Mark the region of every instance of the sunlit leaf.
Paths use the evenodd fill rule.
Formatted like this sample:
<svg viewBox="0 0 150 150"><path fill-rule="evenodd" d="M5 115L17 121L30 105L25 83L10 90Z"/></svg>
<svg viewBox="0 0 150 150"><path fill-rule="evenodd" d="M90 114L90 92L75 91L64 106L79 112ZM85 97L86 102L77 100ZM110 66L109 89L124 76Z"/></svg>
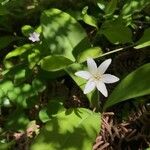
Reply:
<svg viewBox="0 0 150 150"><path fill-rule="evenodd" d="M113 91L106 102L104 106L104 110L105 109L113 105L118 103L129 99L138 97L150 94L150 77L149 79L150 71L150 63L149 63L142 66L136 70L131 73L124 79L119 84Z"/></svg>
<svg viewBox="0 0 150 150"><path fill-rule="evenodd" d="M101 54L102 56L102 51L100 47L92 47L90 48L80 52L77 57L77 62L81 63L87 60L87 58L96 58L100 56Z"/></svg>
<svg viewBox="0 0 150 150"><path fill-rule="evenodd" d="M84 7L83 11L82 9L83 21L89 25L93 26L94 27L98 28L97 23L97 22L96 18L92 16L87 13L88 7L87 5L86 7Z"/></svg>
<svg viewBox="0 0 150 150"><path fill-rule="evenodd" d="M67 58L73 61L75 60L74 55L73 57L72 52L75 47L80 41L86 37L86 34L84 30L76 20L68 14L60 10L56 9L51 9L46 11L45 11L42 13L41 20L42 31L44 39L43 40L43 44L45 47L45 49L48 49L49 53L49 54L65 56Z"/></svg>
<svg viewBox="0 0 150 150"><path fill-rule="evenodd" d="M117 7L117 1L119 0L111 0L107 5L105 9L105 15L108 16L112 15L115 11Z"/></svg>
<svg viewBox="0 0 150 150"><path fill-rule="evenodd" d="M14 50L10 52L6 55L5 59L8 59L14 57L19 56L24 53L28 50L29 50L34 46L30 44L26 44L22 46L17 48Z"/></svg>
<svg viewBox="0 0 150 150"><path fill-rule="evenodd" d="M34 49L33 52L28 55L29 68L31 69L39 62L40 58L40 51L38 49Z"/></svg>
<svg viewBox="0 0 150 150"><path fill-rule="evenodd" d="M28 37L30 33L33 33L34 32L34 28L29 25L26 25L21 28L23 35L27 36Z"/></svg>
<svg viewBox="0 0 150 150"><path fill-rule="evenodd" d="M130 15L134 14L133 13L141 11L143 8L149 4L150 4L150 1L148 0L139 0L141 1L137 0L127 0L126 4L123 6L121 13L121 15L125 16Z"/></svg>
<svg viewBox="0 0 150 150"><path fill-rule="evenodd" d="M71 60L62 56L49 56L45 57L44 59L42 59L40 63L42 68L43 69L47 71L57 71L63 69L69 65L73 63Z"/></svg>
<svg viewBox="0 0 150 150"><path fill-rule="evenodd" d="M51 120L47 122L47 123L35 140L34 142L31 146L31 150L39 150L41 149L48 150L52 149L53 150L63 149L68 150L91 150L96 137L98 134L100 130L100 122L101 124L100 118L100 114L96 113L84 108L79 108L75 109L71 109L63 112L59 114Z"/></svg>

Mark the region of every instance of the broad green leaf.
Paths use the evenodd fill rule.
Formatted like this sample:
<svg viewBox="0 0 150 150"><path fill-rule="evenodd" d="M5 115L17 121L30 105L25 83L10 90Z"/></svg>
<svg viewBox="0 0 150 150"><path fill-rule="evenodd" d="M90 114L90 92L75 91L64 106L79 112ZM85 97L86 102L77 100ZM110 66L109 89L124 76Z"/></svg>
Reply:
<svg viewBox="0 0 150 150"><path fill-rule="evenodd" d="M65 68L69 65L73 63L71 60L62 56L48 56L44 58L40 61L41 68L47 71L57 71Z"/></svg>
<svg viewBox="0 0 150 150"><path fill-rule="evenodd" d="M105 9L105 16L109 16L113 14L115 11L117 7L117 0L111 0L107 5Z"/></svg>
<svg viewBox="0 0 150 150"><path fill-rule="evenodd" d="M122 21L118 20L114 20L116 21L108 21L104 22L100 31L100 33L103 33L111 43L118 44L122 43L123 44L127 43L132 42L132 33L130 29L131 28L129 28L126 26L125 25Z"/></svg>
<svg viewBox="0 0 150 150"><path fill-rule="evenodd" d="M17 48L14 50L10 52L6 55L5 59L8 59L14 57L19 56L24 53L28 50L29 50L34 46L30 44L26 44L22 46Z"/></svg>
<svg viewBox="0 0 150 150"><path fill-rule="evenodd" d="M70 109L63 112L59 114L51 120L47 122L47 123L35 140L30 149L33 150L60 150L58 149L67 150L91 150L96 137L98 134L100 130L100 126L101 122L100 118L100 114L96 113L84 108L78 108L76 109Z"/></svg>
<svg viewBox="0 0 150 150"><path fill-rule="evenodd" d="M86 37L86 34L84 30L76 20L68 14L60 10L56 9L51 9L43 12L41 18L41 22L43 37L43 44L45 47L45 49L48 49L49 53L49 54L65 56L67 58L73 61L75 60L74 56L72 54L73 49L77 46L80 41Z"/></svg>
<svg viewBox="0 0 150 150"><path fill-rule="evenodd" d="M88 6L87 6L83 8L82 13L83 17L83 21L89 25L93 26L94 27L98 28L97 23L97 22L96 18L90 15L88 15L87 10L88 10Z"/></svg>
<svg viewBox="0 0 150 150"><path fill-rule="evenodd" d="M129 99L138 97L150 94L150 76L149 78L150 72L150 63L149 63L140 67L136 70L131 73L120 82L119 84L113 91L106 102L104 106L104 110L105 109L113 105L118 103Z"/></svg>
<svg viewBox="0 0 150 150"><path fill-rule="evenodd" d="M138 46L133 47L136 49L144 48L145 47L150 46L150 28L149 28L145 30L144 33L144 34L141 38L136 44Z"/></svg>
<svg viewBox="0 0 150 150"><path fill-rule="evenodd" d="M91 57L92 58L96 58L100 56L101 54L102 56L102 51L100 47L92 47L90 48L89 48L85 50L80 52L77 57L76 60L77 58L77 62L81 63L87 60L87 58Z"/></svg>

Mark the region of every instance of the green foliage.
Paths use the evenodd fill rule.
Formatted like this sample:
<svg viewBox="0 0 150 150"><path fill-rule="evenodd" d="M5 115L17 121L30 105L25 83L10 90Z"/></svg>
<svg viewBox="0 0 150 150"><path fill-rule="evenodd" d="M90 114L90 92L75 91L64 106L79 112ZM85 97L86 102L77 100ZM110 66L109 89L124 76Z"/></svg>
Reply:
<svg viewBox="0 0 150 150"><path fill-rule="evenodd" d="M40 120L45 123L46 122L54 117L58 115L64 111L65 111L65 109L62 102L56 102L59 100L52 100L54 101L50 100L47 106L40 110L39 115Z"/></svg>
<svg viewBox="0 0 150 150"><path fill-rule="evenodd" d="M62 56L58 56L54 55L56 56L48 56L41 60L40 64L41 64L42 69L49 71L57 71L61 69L63 69L69 65L73 63L71 60Z"/></svg>
<svg viewBox="0 0 150 150"><path fill-rule="evenodd" d="M20 0L0 0L0 93L0 103L2 130L0 133L0 138L3 143L2 145L0 141L0 149L12 149L16 141L10 142L11 140L2 135L19 131L25 132L32 120L35 120L42 125L46 124L31 146L31 150L46 149L86 150L91 149L96 137L100 130L101 121L100 114L91 111L90 109L100 112L100 107L101 100L96 90L92 92L85 97L82 92L87 81L75 76L75 72L81 70L86 70L85 60L91 57L96 59L97 65L105 56L114 57L114 63L123 56L121 49L127 52L137 49L142 50L142 54L136 64L127 61L128 57L124 59L127 63L129 68L133 66L136 70L127 75L117 86L112 92L110 96L105 101L104 110L111 106L127 100L134 99L138 97L150 94L149 84L150 82L149 77L150 71L147 57L148 52L144 51L150 46L149 12L150 0L129 0L123 1L115 0L79 1L81 0L67 1L58 1ZM76 102L80 105L86 97L91 105L83 106L88 108L78 108L65 110L66 100L70 105L68 107L77 107L73 104ZM34 32L40 33L40 41L33 42L29 40L29 35ZM117 67L116 64L110 68L110 73L114 71L119 74L116 69L120 66L120 60ZM62 97L57 97L57 92L62 93ZM127 72L120 77L125 76ZM141 64L144 65L138 68Z"/></svg>
<svg viewBox="0 0 150 150"><path fill-rule="evenodd" d="M77 108L79 109L70 109L58 114L57 116L48 121L38 136L35 140L31 147L31 150L38 150L42 149L47 150L51 149L56 150L60 149L71 150L91 150L92 148L92 142L96 137L100 128L100 115L87 109L81 108Z"/></svg>
<svg viewBox="0 0 150 150"><path fill-rule="evenodd" d="M131 43L132 41L132 33L130 29L124 24L122 20L116 20L114 21L108 21L103 23L102 28L100 32L101 33L102 33L106 36L109 41L115 44L120 44Z"/></svg>
<svg viewBox="0 0 150 150"><path fill-rule="evenodd" d="M140 11L149 4L150 4L149 0L140 0L142 1L134 0L127 0L127 1L123 7L122 11L121 12L122 15L125 16L131 15L136 12Z"/></svg>
<svg viewBox="0 0 150 150"><path fill-rule="evenodd" d="M10 52L6 55L5 59L9 59L13 57L15 57L21 55L26 52L26 51L31 49L31 48L34 46L30 44L26 44L22 46L17 48L14 50Z"/></svg>
<svg viewBox="0 0 150 150"><path fill-rule="evenodd" d="M83 20L83 21L89 25L93 26L94 27L98 28L97 22L96 18L95 18L92 16L88 15L87 10L88 10L88 6L87 6L82 10Z"/></svg>
<svg viewBox="0 0 150 150"><path fill-rule="evenodd" d="M80 51L80 53L78 53L76 60L77 58L77 62L81 63L86 61L88 59L86 58L92 57L90 58L95 58L100 57L102 53L103 53L101 48L97 47L93 47L89 48L83 51Z"/></svg>
<svg viewBox="0 0 150 150"><path fill-rule="evenodd" d="M107 17L113 14L115 11L117 7L117 1L119 0L111 0L107 5L105 9L105 16Z"/></svg>
<svg viewBox="0 0 150 150"><path fill-rule="evenodd" d="M150 35L149 37L150 33L150 28L149 28L145 30L143 35L140 40L136 42L136 44L137 46L133 47L136 49L140 49L145 47L150 46Z"/></svg>
<svg viewBox="0 0 150 150"><path fill-rule="evenodd" d="M44 11L41 17L41 22L43 37L44 37L43 42L46 46L46 47L52 55L59 55L67 58L71 60L72 61L76 60L75 59L72 53L73 50L77 45L82 40L86 37L86 33L76 20L68 14L57 9L49 9L51 10Z"/></svg>
<svg viewBox="0 0 150 150"><path fill-rule="evenodd" d="M126 100L133 98L150 94L150 88L149 86L150 80L149 76L150 72L150 63L149 63L140 67L136 70L131 73L124 79L119 84L114 90L110 96L109 97L105 104L104 109L105 109L113 105Z"/></svg>

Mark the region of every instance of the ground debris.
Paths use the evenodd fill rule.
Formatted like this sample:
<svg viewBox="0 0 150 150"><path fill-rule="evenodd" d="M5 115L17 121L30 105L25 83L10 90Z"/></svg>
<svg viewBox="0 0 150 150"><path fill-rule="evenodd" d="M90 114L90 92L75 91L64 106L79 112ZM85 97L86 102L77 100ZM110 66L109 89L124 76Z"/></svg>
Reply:
<svg viewBox="0 0 150 150"><path fill-rule="evenodd" d="M115 117L115 113L113 112L104 112L102 115L102 124L101 131L98 137L97 137L93 147L93 150L142 150L148 147L150 147L150 112L147 110L146 110L145 106L142 106L138 111L130 115L128 120L120 123L117 122Z"/></svg>

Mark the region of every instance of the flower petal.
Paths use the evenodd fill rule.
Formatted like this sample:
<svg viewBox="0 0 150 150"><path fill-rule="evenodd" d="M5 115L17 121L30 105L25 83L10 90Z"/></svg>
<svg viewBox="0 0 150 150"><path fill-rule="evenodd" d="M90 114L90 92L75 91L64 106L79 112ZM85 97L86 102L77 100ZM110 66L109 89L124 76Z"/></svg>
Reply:
<svg viewBox="0 0 150 150"><path fill-rule="evenodd" d="M97 71L97 66L95 62L92 58L88 58L87 61L87 63L88 69L91 74L95 74Z"/></svg>
<svg viewBox="0 0 150 150"><path fill-rule="evenodd" d="M107 69L111 63L112 59L108 59L106 60L102 63L100 65L98 68L98 70L100 74L104 74Z"/></svg>
<svg viewBox="0 0 150 150"><path fill-rule="evenodd" d="M108 96L108 92L104 83L100 81L99 80L96 84L97 89L106 97Z"/></svg>
<svg viewBox="0 0 150 150"><path fill-rule="evenodd" d="M109 74L105 74L103 75L102 76L102 81L105 83L113 83L119 81L119 78L113 75Z"/></svg>
<svg viewBox="0 0 150 150"><path fill-rule="evenodd" d="M75 73L75 75L88 80L92 75L87 71L79 71Z"/></svg>
<svg viewBox="0 0 150 150"><path fill-rule="evenodd" d="M85 86L84 90L84 94L86 94L92 91L92 89L93 91L96 85L94 81L89 80Z"/></svg>
<svg viewBox="0 0 150 150"><path fill-rule="evenodd" d="M35 42L38 41L36 42L40 41L40 37L39 39L40 35L41 34L34 32L29 34L29 38L27 38L33 42Z"/></svg>

